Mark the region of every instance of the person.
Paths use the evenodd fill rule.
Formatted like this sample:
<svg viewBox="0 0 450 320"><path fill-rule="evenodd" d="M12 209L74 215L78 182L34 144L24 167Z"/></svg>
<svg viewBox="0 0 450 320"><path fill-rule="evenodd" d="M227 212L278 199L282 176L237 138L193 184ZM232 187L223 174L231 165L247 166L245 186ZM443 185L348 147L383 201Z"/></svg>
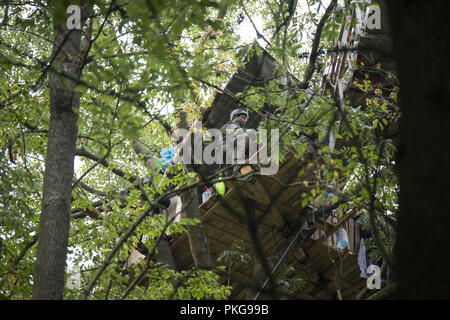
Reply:
<svg viewBox="0 0 450 320"><path fill-rule="evenodd" d="M249 112L244 109L234 109L230 114L230 121L225 124L225 128L229 123L230 125L233 123L238 126L245 129L247 121L249 117L248 113Z"/></svg>
<svg viewBox="0 0 450 320"><path fill-rule="evenodd" d="M237 164L237 160L242 158L242 151L245 158L241 160L247 159L250 140L247 132L245 131L247 122L249 118L247 110L238 108L240 109L234 109L230 114L230 120L221 128L222 138L224 143L223 154L225 167ZM239 169L239 166L234 166L234 169L226 170L223 175L226 176L230 176Z"/></svg>

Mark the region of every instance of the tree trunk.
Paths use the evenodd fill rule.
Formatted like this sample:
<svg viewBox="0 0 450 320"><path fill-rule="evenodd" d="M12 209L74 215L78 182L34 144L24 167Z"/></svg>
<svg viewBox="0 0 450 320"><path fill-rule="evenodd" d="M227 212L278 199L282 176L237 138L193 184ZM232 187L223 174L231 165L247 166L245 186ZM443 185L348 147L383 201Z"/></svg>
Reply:
<svg viewBox="0 0 450 320"><path fill-rule="evenodd" d="M197 267L209 269L213 267L209 249L209 246L203 224L202 222L201 222L193 226L188 226L186 229L190 247L192 258L193 256L194 263ZM180 193L180 196L182 205L181 218L199 219L201 221L201 215L199 205L197 188L192 188ZM177 114L177 124L179 128L189 129L189 125L187 121L187 113L178 107L176 110ZM189 170L185 164L185 173L188 174ZM191 138L192 144L194 140L192 133Z"/></svg>
<svg viewBox="0 0 450 320"><path fill-rule="evenodd" d="M49 80L50 94L50 124L48 136L43 187L42 209L39 228L39 239L37 247L37 258L34 273L33 299L62 299L64 291L64 280L70 221L71 197L75 150L77 135L77 112L80 102L80 95L74 91L76 81L51 72ZM73 77L80 73L80 66L74 58L78 56L80 50L81 30L68 30L66 26L66 20L55 23L54 33L55 37L53 53L57 57L51 67Z"/></svg>
<svg viewBox="0 0 450 320"><path fill-rule="evenodd" d="M195 265L200 268L210 269L213 265L212 264L209 248L209 246L204 228L203 223L201 222L193 226L187 226L186 228L191 252ZM201 219L200 209L199 207L197 191L194 187L185 191L180 194L182 205L183 203L182 212L182 218Z"/></svg>
<svg viewBox="0 0 450 320"><path fill-rule="evenodd" d="M396 274L398 278L397 297L405 299L450 298L450 238L448 234L450 227L450 216L447 205L450 168L449 152L450 148L450 86L449 63L450 37L448 23L450 19L450 9L449 2L444 0L431 2L402 0L400 1L387 1L393 34L401 88L402 115L400 130L400 147L398 152L400 185L399 203L400 207L398 223L396 254Z"/></svg>
<svg viewBox="0 0 450 320"><path fill-rule="evenodd" d="M155 260L160 263L167 264L169 268L176 271L177 270L176 266L170 246L169 241L167 237L163 237L160 241L158 245L158 251L155 256ZM152 156L150 152L138 139L133 139L133 147L137 155L142 154L144 155L144 160L151 172L157 170L157 163L153 156Z"/></svg>

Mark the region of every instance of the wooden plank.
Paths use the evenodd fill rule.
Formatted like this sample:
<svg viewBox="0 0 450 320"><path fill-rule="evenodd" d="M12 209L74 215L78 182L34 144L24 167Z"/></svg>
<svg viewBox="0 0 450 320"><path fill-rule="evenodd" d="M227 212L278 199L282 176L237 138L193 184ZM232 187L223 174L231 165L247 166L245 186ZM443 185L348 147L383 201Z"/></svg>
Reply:
<svg viewBox="0 0 450 320"><path fill-rule="evenodd" d="M220 237L220 235L213 236L209 235L208 243L209 243L210 250L210 254L216 258L216 259L212 259L214 264L219 264L216 260L220 255L224 250L229 250L231 245L230 246L230 242L225 239ZM224 263L219 263L222 264Z"/></svg>
<svg viewBox="0 0 450 320"><path fill-rule="evenodd" d="M318 228L324 231L327 230L333 230L333 229L335 226L336 225L332 224L327 221L325 221L321 218L319 218L317 222L315 224L316 228ZM324 225L325 223L325 227Z"/></svg>
<svg viewBox="0 0 450 320"><path fill-rule="evenodd" d="M231 246L235 240L240 239L235 236L235 235L230 233L227 231L210 224L211 223L205 223L204 226L205 232L207 236L208 242L212 245L214 241L220 241L224 243L227 248L231 247ZM248 245L245 246L248 247Z"/></svg>
<svg viewBox="0 0 450 320"><path fill-rule="evenodd" d="M228 204L232 206L233 211L229 210L229 209L223 206L224 210L230 214L236 217L236 213L244 222L247 221L247 214L246 209L243 202L246 199L243 199L243 195L240 193L236 193L233 197L227 198L231 201ZM273 224L271 220L266 218L261 221L258 221L261 227L264 227L270 230ZM259 209L259 212L256 212L257 214L262 212ZM259 216L254 217L257 219L258 217ZM258 207L255 208L258 209Z"/></svg>
<svg viewBox="0 0 450 320"><path fill-rule="evenodd" d="M219 231L229 233L230 235L229 239L231 247L231 239L241 239L245 242L247 247L251 247L250 241L250 235L248 234L248 230L245 225L240 224L231 222L216 212L213 218L208 219L205 223L211 225ZM267 251L273 246L282 238L281 236L277 239L273 237L272 230L259 225L258 230L261 240L261 244L264 250ZM251 252L251 250L248 251Z"/></svg>
<svg viewBox="0 0 450 320"><path fill-rule="evenodd" d="M252 188L256 191L256 193L263 203L266 206L271 204L271 196L264 187L258 179L252 186L251 184ZM272 205L271 208L270 214L267 215L267 219L268 217L275 225L278 229L280 229L284 226L285 222L283 217L276 206L277 205Z"/></svg>
<svg viewBox="0 0 450 320"><path fill-rule="evenodd" d="M216 217L220 217L225 220L228 221L232 222L236 224L241 225L246 228L246 222L247 218L245 214L243 214L236 210L231 211L227 208L222 206L218 206L214 212L207 219L203 219L205 222L210 220L211 219L215 219Z"/></svg>
<svg viewBox="0 0 450 320"><path fill-rule="evenodd" d="M241 229L246 231L236 235L235 228L231 228L228 230L219 228L214 224L218 219L211 219L207 222L203 224L206 232L209 243L211 255L212 254L218 255L222 251L229 248L235 240L244 238L247 238L247 241L243 243L247 253L251 253L250 239L248 235L248 231L241 227ZM186 237L183 242L178 239L179 246L171 246L178 264L183 268L192 258L190 254L189 245ZM264 251L269 251L272 247L276 245L276 240L267 233L260 233L260 237L262 241L262 246Z"/></svg>
<svg viewBox="0 0 450 320"><path fill-rule="evenodd" d="M353 217L356 212L356 209L352 208L335 224L334 223L334 227L328 231L327 232L327 238L331 236L341 227L352 217ZM323 245L322 242L324 238L324 236L323 235L320 239L316 240L316 244L313 246L317 247Z"/></svg>
<svg viewBox="0 0 450 320"><path fill-rule="evenodd" d="M253 200L262 206L264 205L259 196L254 193L248 186L245 186L240 189L241 194L248 198Z"/></svg>
<svg viewBox="0 0 450 320"><path fill-rule="evenodd" d="M208 219L205 223L213 226L216 228L221 229L233 235L236 240L242 239L246 242L250 242L250 238L248 235L248 231L246 225L238 223L230 219L217 213L213 218Z"/></svg>
<svg viewBox="0 0 450 320"><path fill-rule="evenodd" d="M252 280L253 279L246 274L239 272L236 270L231 270L230 283L235 283L242 287L244 287L252 284Z"/></svg>
<svg viewBox="0 0 450 320"><path fill-rule="evenodd" d="M353 217L356 212L356 208L352 208L341 218L332 230L331 229L329 233L327 233L327 237L331 235L344 225L349 219Z"/></svg>
<svg viewBox="0 0 450 320"><path fill-rule="evenodd" d="M219 202L217 198L218 197L214 196L207 200L206 205L202 204L200 207L202 217L202 221L205 221L209 216L213 214L216 209L222 205L220 201ZM184 233L179 236L175 238L171 245L172 250L174 250L178 245L179 247L179 243L184 241L187 239L187 235L188 234ZM231 198L232 193L237 189L237 185L233 185L233 187L225 194L224 199Z"/></svg>
<svg viewBox="0 0 450 320"><path fill-rule="evenodd" d="M273 254L278 247L279 247L281 243L284 239L280 239L280 240L271 243L271 247L269 247L263 248L265 253L267 257ZM241 272L246 274L250 277L251 277L253 273L254 263L252 262L251 264L243 265L241 267Z"/></svg>
<svg viewBox="0 0 450 320"><path fill-rule="evenodd" d="M353 276L355 270L360 270L357 261L352 261L352 264L346 268L347 269L343 272L342 277L347 281L351 283L354 281Z"/></svg>
<svg viewBox="0 0 450 320"><path fill-rule="evenodd" d="M216 218L221 216L222 211L221 207L221 203L217 201L203 214L202 219L204 223L208 222L209 218L214 217L214 220L221 220ZM189 245L186 245L187 239L186 233L175 239L171 244L171 247L174 253L179 251L177 247L182 247L185 249L189 249ZM242 223L236 216L229 214L227 215L229 216L223 219L223 224L219 226L226 229L226 222L234 221L235 223L228 228L233 230ZM264 229L264 225L260 225L259 230L262 235L262 239L271 239L266 236L267 232L271 228ZM186 264L185 261L190 259L190 254L185 254L181 259L177 259L182 265ZM235 239L239 239L244 235L248 234L243 232L240 235L234 234ZM225 201L231 199L231 194L230 190L225 199ZM229 239L227 236L227 241L231 244L231 236ZM238 228L242 230L240 231L246 230L245 226L244 228ZM208 238L214 233L211 231ZM180 250L183 252L190 251L188 250ZM234 187L235 191L239 187ZM265 246L262 246L267 248L267 243ZM213 229L216 231L220 229ZM223 232L221 235L224 236ZM247 241L249 242L249 237Z"/></svg>
<svg viewBox="0 0 450 320"><path fill-rule="evenodd" d="M212 233L213 228L207 227L205 224L205 231L207 234L208 242L212 261L214 265L218 265L217 259L222 251L229 249L231 245L231 241L224 241L224 235L216 231ZM189 247L189 243L184 243L184 247L178 247L178 250L174 251L174 257L178 266L183 270L187 268L192 265L193 261ZM228 238L228 240L234 239L236 238Z"/></svg>
<svg viewBox="0 0 450 320"><path fill-rule="evenodd" d="M323 251L324 247L320 246L313 245L312 247L304 249L306 253L307 253L310 258L311 261L315 260L319 255L324 255Z"/></svg>
<svg viewBox="0 0 450 320"><path fill-rule="evenodd" d="M225 227L220 228L217 224L222 218L218 216L214 219L209 219L205 224L205 228L208 238L211 237L222 239L231 246L234 241L238 239L244 240L244 245L247 249L247 253L251 253L251 248L250 237L247 230L244 226L232 223L230 223ZM263 230L259 229L260 238L262 247L265 252L269 251L280 239L275 239L269 229L264 233Z"/></svg>
<svg viewBox="0 0 450 320"><path fill-rule="evenodd" d="M238 287L240 288L236 288L236 293L229 298L232 300L245 300L245 299L247 292L247 287Z"/></svg>

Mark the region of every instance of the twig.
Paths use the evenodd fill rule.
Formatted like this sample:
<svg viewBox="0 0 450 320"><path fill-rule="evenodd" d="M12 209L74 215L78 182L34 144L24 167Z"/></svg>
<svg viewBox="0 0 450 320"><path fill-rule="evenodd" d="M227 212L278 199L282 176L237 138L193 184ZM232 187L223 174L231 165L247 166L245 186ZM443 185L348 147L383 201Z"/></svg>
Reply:
<svg viewBox="0 0 450 320"><path fill-rule="evenodd" d="M255 24L251 18L251 16L250 16L245 8L246 7L242 4L243 11L244 11L246 15L249 19L253 27L257 34L258 39L259 38L262 38L268 45L270 48L271 44L267 39L266 39L262 33L260 33Z"/></svg>
<svg viewBox="0 0 450 320"><path fill-rule="evenodd" d="M337 4L337 0L332 0L327 8L318 25L317 26L315 34L313 41L309 62L306 68L302 84L299 86L303 89L307 88L315 70L315 65L318 55L318 50L320 42L323 29L327 20Z"/></svg>

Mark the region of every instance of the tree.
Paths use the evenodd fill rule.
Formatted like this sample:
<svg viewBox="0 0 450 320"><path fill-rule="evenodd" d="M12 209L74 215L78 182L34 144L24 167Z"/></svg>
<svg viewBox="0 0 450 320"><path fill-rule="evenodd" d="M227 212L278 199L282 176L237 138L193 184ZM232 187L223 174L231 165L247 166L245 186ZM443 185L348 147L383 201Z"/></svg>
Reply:
<svg viewBox="0 0 450 320"><path fill-rule="evenodd" d="M29 298L31 294L31 269L36 262L33 298L93 298L97 299L142 298L226 298L232 288L219 283L219 275L227 275L226 266L214 268L198 210L198 188L218 180L217 174L208 177L203 166L174 165L162 172L159 151L174 144L172 134L176 128L190 128L195 119L204 118L206 126L220 127L228 113L210 107L220 100L229 108L245 104L251 112L252 126L269 129L281 127L281 161L288 145L301 155L306 152L305 138L314 142L314 151L324 159L319 176L307 183L311 191L300 196L304 207L319 200L331 183L339 191L337 202L323 211L328 214L339 206L355 205L367 219L366 227L376 234L375 254L389 265L393 238L395 222L397 180L391 165L395 144L379 130L398 115L396 89L381 93L368 80L357 85L371 100L361 106L344 103L331 94L320 95L320 72L328 59L339 51L335 46L344 9L352 8L333 0L325 7L318 1L309 2L308 10L302 10L298 1L147 1L117 1L88 2L82 7L81 30L66 30L67 3L52 4L40 2L7 1L1 8L1 68L5 70L0 79L1 98L2 170L3 219L0 252L6 255L8 263L1 267L2 295L7 298ZM260 244L251 222L248 227L254 240L251 254L257 262L251 299L268 277L268 292L278 298L276 278L270 271L292 240L298 241L291 248L298 248L310 236L295 237L300 221L286 221L289 238L276 255L269 257L260 254ZM168 245L168 237L184 232L188 234L195 268L178 271ZM244 21L258 35L260 45L241 42L237 30ZM166 215L167 201L179 194L185 206L174 216ZM72 276L76 267L80 269L80 286L63 288L67 278ZM336 132L340 144L332 154L328 140L330 130ZM224 90L225 83L235 72L234 83L236 91ZM137 251L143 259L134 264L128 264L130 253ZM264 31L254 22L259 15L265 23ZM77 168L73 173L73 157ZM42 165L45 156L45 173Z"/></svg>
<svg viewBox="0 0 450 320"><path fill-rule="evenodd" d="M62 299L65 285L64 277L66 264L66 257L69 234L72 187L72 180L77 134L77 125L80 96L75 90L79 78L80 78L90 43L91 24L85 34L83 46L81 46L81 29L68 30L65 19L55 17L54 26L54 37L52 53L54 60L52 67L56 70L50 72L49 81L50 107L50 121L48 135L43 187L42 210L39 227L36 264L34 275L33 299ZM84 3L81 18L81 28L85 23L88 10ZM56 12L64 10L65 6L61 8L56 8ZM64 76L58 75L57 71Z"/></svg>
<svg viewBox="0 0 450 320"><path fill-rule="evenodd" d="M155 118L162 124L161 128L172 130L168 122L159 115L161 105L170 100L180 104L180 97L187 93L193 97L197 95L181 64L192 57L192 53L181 49L180 35L185 25L191 27L193 33L204 32L206 24L215 23L206 16L219 8L219 17L224 14L226 6L219 7L205 2L186 1L183 5L183 13L180 17L174 6L164 6L160 3L136 3L124 9L120 2L112 1L93 8L89 15L89 23L82 52L70 52L65 48L74 46L72 51L80 50L81 30L66 30L65 17L67 4L62 3L57 8L37 2L20 8L21 2L9 1L4 8L2 26L10 33L16 26L23 34L30 35L32 51L6 42L1 43L9 50L7 55L2 56L5 66L11 70L35 68L40 74L32 90L37 90L41 97L46 97L48 91L42 87L46 73L51 74L50 99L53 107L62 101L66 104L75 99L74 105L66 108L64 114L71 114L71 119L61 119L60 130L71 130L71 137L79 137L76 154L97 162L79 179L72 180L71 168L75 151L75 140L57 144L54 139L67 139L70 135L65 132L54 134L59 108L52 107L50 129L39 129L47 126L46 120L36 119L38 123L28 123L35 114L19 111L14 107L9 108L13 99L23 92L5 95L5 111L14 110L13 115L21 126L29 127L31 132L49 133L49 147L47 151L47 177L65 178L65 186L54 184L47 178L44 189L54 188L58 192L63 192L66 205L73 204L84 209L94 217L98 217L99 212L90 201L76 191L82 186L94 195L105 195L80 180L100 164L105 164L113 148L119 145L118 155L126 148L122 134L129 138L136 137L140 128L147 127ZM63 220L64 227L57 231L46 227L46 213L42 214L37 270L35 278L36 298L61 297L64 280L65 253L68 237L68 217L60 214L63 208L55 208L55 215ZM123 194L125 198L137 203L128 205L144 210L143 219L154 213L158 205L145 201L144 209L140 203L146 195L138 192L150 192L152 199L156 190L141 190L135 182L143 182L133 174L105 165L108 169L129 183L135 183ZM52 16L64 27L56 29L54 41L48 39L48 18ZM51 273L58 285L49 283L47 287L41 289L39 276L43 269ZM212 75L212 70L205 71L205 67L199 68L203 60L201 55L190 69ZM57 155L67 157L65 161L57 161L58 165L66 166L69 171L62 173L51 158ZM115 234L123 235L123 230L113 225L113 221L110 226L115 232L102 240L106 242L114 238ZM119 30L129 35L124 48L116 34ZM66 65L72 69L60 70L61 61L74 58L76 53L77 59ZM48 52L48 46L38 48L40 39L53 44L53 52ZM115 82L111 77L110 65L114 66L120 75ZM46 244L46 238L51 238L55 235L59 236L58 245ZM152 58L146 61L140 58L126 61L117 58L144 56ZM78 109L78 94L73 94L76 84L83 97ZM106 107L108 111L90 110L89 104ZM34 21L42 34L27 30ZM10 150L18 138L12 138L4 146ZM125 232L124 243L130 236L138 224L133 224L130 232ZM102 121L109 124L106 128L91 126ZM148 47L148 51L132 51L142 42L141 48ZM125 231L129 224L128 217L124 217L123 224ZM31 52L39 48L41 57L34 56ZM135 111L140 110L140 117L129 117ZM77 119L80 126L79 133L75 126L78 114L83 115ZM47 203L47 198L52 195L45 191L43 203ZM142 7L147 12L147 19L142 19ZM148 107L144 99L158 105ZM26 57L32 64L28 65L20 57ZM96 157L95 152L104 152L105 156ZM83 10L82 27L86 19L86 12ZM28 156L25 152L23 159L27 167ZM37 241L33 237L33 242L26 245L29 249ZM62 261L57 264L52 259L57 256ZM178 65L173 63L180 57L184 58ZM86 69L85 76L79 78L82 69ZM108 192L107 200L113 200L110 196L115 192ZM23 21L22 15L28 16L31 20ZM44 62L48 53L50 57L50 63ZM163 78L159 77L161 70L167 75ZM38 292L53 293L47 297ZM168 89L159 94L161 86ZM117 199L118 204L123 205L123 199ZM16 228L11 234L19 236ZM40 262L48 261L47 268ZM8 37L13 44L17 39ZM98 116L91 117L85 113L92 115L92 111ZM68 51L65 57L59 53ZM120 24L111 26L110 21ZM148 87L148 82L153 83L153 87ZM131 51L123 53L125 47ZM124 182L114 181L120 186ZM164 141L171 136L161 137ZM162 143L154 140L153 145ZM55 272L48 265L59 270ZM76 225L72 232L76 234ZM140 76L133 76L133 71ZM119 138L113 137L118 132Z"/></svg>
<svg viewBox="0 0 450 320"><path fill-rule="evenodd" d="M447 193L447 180L449 169L448 152L449 148L448 131L449 116L448 101L449 77L448 73L449 57L445 52L450 48L447 35L448 25L448 3L443 1L435 2L430 6L420 2L411 3L404 1L398 2L387 2L393 31L396 57L402 88L400 92L403 106L400 134L400 145L398 153L400 183L401 187L399 197L400 210L398 224L398 238L395 255L397 260L396 272L398 279L397 297L405 299L442 299L450 297L449 278L448 270L450 262L446 253L450 247L448 234L449 218L443 199Z"/></svg>

